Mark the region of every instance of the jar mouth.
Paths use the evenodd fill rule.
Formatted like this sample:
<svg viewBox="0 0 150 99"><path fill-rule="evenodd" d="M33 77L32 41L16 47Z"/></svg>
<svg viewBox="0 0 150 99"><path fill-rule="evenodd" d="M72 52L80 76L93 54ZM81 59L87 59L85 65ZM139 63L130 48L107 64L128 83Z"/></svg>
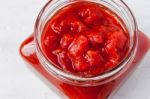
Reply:
<svg viewBox="0 0 150 99"><path fill-rule="evenodd" d="M54 9L61 5L61 9L65 4L66 7L66 4L69 5L71 1L71 3L78 2L77 0L50 0L44 7L39 14L35 25L34 36L36 52L38 58L43 67L51 74L52 74L59 78L58 79L67 81L68 82L71 84L80 85L86 86L89 85L89 81L90 82L94 85L100 84L101 81L101 83L105 83L110 80L113 80L111 79L104 81L105 79L110 78L114 75L122 71L126 65L130 63L133 59L135 55L136 51L137 43L138 43L137 38L137 24L134 16L129 8L124 1L120 0L116 2L115 0L107 0L115 4L115 6L118 6L120 12L124 13L126 12L127 14L127 18L128 16L130 20L126 21L132 23L131 25L133 29L128 32L132 32L132 34L130 38L130 46L129 51L126 57L113 69L109 71L99 75L90 77L83 77L71 74L60 69L53 65L47 58L44 54L42 50L41 45L40 46L41 40L39 34L42 34L42 29L45 27L41 25L43 24L46 25L42 22L44 21L47 23L48 19L49 21L47 14L53 13L55 13ZM104 0L104 4L102 4L102 1L100 0L80 0L83 1L88 1L96 3L99 3L103 5L108 1L106 1ZM47 10L53 7L53 9L49 12L47 13ZM109 6L109 3L108 4ZM57 4L59 5L56 5Z"/></svg>

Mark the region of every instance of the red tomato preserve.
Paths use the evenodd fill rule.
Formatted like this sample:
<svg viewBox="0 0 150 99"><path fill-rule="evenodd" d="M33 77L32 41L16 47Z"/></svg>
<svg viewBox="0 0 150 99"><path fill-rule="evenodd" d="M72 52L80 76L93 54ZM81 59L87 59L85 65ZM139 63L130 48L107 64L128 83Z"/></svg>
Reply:
<svg viewBox="0 0 150 99"><path fill-rule="evenodd" d="M122 25L121 21L118 16L114 17L115 14L112 11L101 5L92 3L83 3L78 2L80 3L75 3L67 6L58 11L47 23L44 28L41 40L43 50L46 55L49 59L51 61L57 66L68 72L75 73L78 75L91 76L103 73L108 71L111 70L116 67L119 62L125 57L129 47L129 37L127 31ZM115 18L118 17L117 19Z"/></svg>
<svg viewBox="0 0 150 99"><path fill-rule="evenodd" d="M32 35L23 42L20 48L20 53L24 60L37 70L40 74L48 80L49 84L55 87L54 92L56 91L62 95L64 95L60 97L63 99L110 99L120 86L133 71L137 66L140 62L149 49L150 45L149 38L139 31L132 32L139 35L135 36L131 36L130 31L131 31L122 18L117 14L104 5L97 3L93 3L85 1L83 2L79 1L79 2L72 3L65 6L58 10L54 13L48 19L43 28L41 25L42 30L41 34L38 38L35 30L35 36ZM131 51L131 44L135 42L135 47L133 47L134 53L130 53ZM116 69L124 65L125 64L123 68L114 74L113 73ZM55 72L48 67L49 65L56 70ZM98 78L103 75L106 76L102 79ZM61 72L68 74L68 76L61 74ZM130 61L127 60L127 57L131 57ZM44 56L45 60L40 56L41 54ZM106 74L110 73L111 71L112 75L104 75ZM42 11L46 10L45 6ZM92 80L86 80L86 78L90 79ZM46 6L51 3L50 1ZM37 37L39 40L37 43ZM79 77L77 79L73 77Z"/></svg>

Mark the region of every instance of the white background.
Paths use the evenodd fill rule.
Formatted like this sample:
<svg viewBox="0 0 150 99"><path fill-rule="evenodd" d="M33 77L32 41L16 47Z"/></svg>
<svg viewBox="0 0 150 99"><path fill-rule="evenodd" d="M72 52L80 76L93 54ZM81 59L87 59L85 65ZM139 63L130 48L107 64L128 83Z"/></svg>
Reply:
<svg viewBox="0 0 150 99"><path fill-rule="evenodd" d="M32 33L34 27L34 23L37 16L40 10L47 1L48 0L0 0L0 99L59 99L58 96L53 93L43 82L32 72L27 68L20 56L18 52L18 49L21 42ZM119 91L114 97L114 99L150 99L150 50L149 52L140 65L136 71L122 87ZM143 31L150 37L150 0L126 0L128 4L134 13L136 17L138 22L139 28Z"/></svg>

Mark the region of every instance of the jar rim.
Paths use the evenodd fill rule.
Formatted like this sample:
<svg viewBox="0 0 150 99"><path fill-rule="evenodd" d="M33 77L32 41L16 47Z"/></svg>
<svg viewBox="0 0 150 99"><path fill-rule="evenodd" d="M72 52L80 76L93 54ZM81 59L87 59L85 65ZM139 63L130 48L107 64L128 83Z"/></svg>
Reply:
<svg viewBox="0 0 150 99"><path fill-rule="evenodd" d="M126 7L130 14L133 21L134 26L134 30L133 33L134 31L133 43L131 48L127 56L113 69L105 73L98 75L90 77L82 77L65 72L61 70L54 66L53 65L46 57L43 53L42 48L40 47L38 35L39 31L39 26L41 18L43 15L43 14L46 10L49 4L52 4L50 3L54 1L52 0L50 0L43 8L39 14L35 24L34 37L36 52L38 58L43 67L51 74L53 74L58 77L58 75L61 80L65 80L72 84L72 82L74 82L78 85L83 85L85 86L90 84L87 82L92 82L93 85L97 85L99 83L96 81L103 81L103 80L112 76L118 73L129 63L130 63L131 59L132 61L135 55L137 44L138 43L137 38L137 24L135 18L133 14L127 5L123 0L120 0L121 3ZM53 0L56 1L58 0ZM74 1L76 0L71 0Z"/></svg>

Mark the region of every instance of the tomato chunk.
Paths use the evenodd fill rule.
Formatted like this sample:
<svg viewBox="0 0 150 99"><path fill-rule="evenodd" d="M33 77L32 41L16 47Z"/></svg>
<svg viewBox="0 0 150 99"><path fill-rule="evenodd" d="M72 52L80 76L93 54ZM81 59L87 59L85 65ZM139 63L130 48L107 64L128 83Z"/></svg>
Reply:
<svg viewBox="0 0 150 99"><path fill-rule="evenodd" d="M87 33L87 34L89 41L94 45L99 44L103 44L104 42L104 38L102 33L98 31L94 30L90 31Z"/></svg>
<svg viewBox="0 0 150 99"><path fill-rule="evenodd" d="M115 38L114 40L111 40L107 42L105 48L104 48L109 57L110 58L118 60L119 59L119 55L118 51L116 47L117 43Z"/></svg>
<svg viewBox="0 0 150 99"><path fill-rule="evenodd" d="M127 41L127 38L125 34L121 31L116 31L113 33L112 34L109 38L109 39L113 39L116 40L116 44L117 42L116 46L117 48L122 49L125 45Z"/></svg>
<svg viewBox="0 0 150 99"><path fill-rule="evenodd" d="M96 66L101 64L104 60L100 52L99 51L89 50L88 50L85 56L86 60L90 63L91 66Z"/></svg>
<svg viewBox="0 0 150 99"><path fill-rule="evenodd" d="M67 56L65 51L59 48L57 49L54 51L53 50L53 55L54 53L57 57L58 62L61 66L64 70L65 68L66 70L68 62L70 62L69 58Z"/></svg>
<svg viewBox="0 0 150 99"><path fill-rule="evenodd" d="M64 31L65 26L65 22L63 21L54 21L51 25L51 27L54 32L59 34L62 33L63 29Z"/></svg>
<svg viewBox="0 0 150 99"><path fill-rule="evenodd" d="M70 28L70 30L74 33L80 33L86 30L87 29L86 25L85 25L75 16L70 16L66 18L67 24Z"/></svg>
<svg viewBox="0 0 150 99"><path fill-rule="evenodd" d="M68 48L68 47L72 41L73 40L73 36L70 35L70 34L67 34L63 35L61 39L60 44L62 48Z"/></svg>
<svg viewBox="0 0 150 99"><path fill-rule="evenodd" d="M44 39L42 43L46 46L49 50L57 47L58 46L57 43L58 38L59 39L57 35L55 34L50 34L52 35L47 35Z"/></svg>
<svg viewBox="0 0 150 99"><path fill-rule="evenodd" d="M82 18L85 23L89 25L94 24L103 23L101 22L105 20L103 20L104 18L104 17L100 10L98 10L98 9L94 7L89 7L91 8L87 7L82 8L80 11L79 9L79 13L78 13L81 18Z"/></svg>
<svg viewBox="0 0 150 99"><path fill-rule="evenodd" d="M68 49L69 56L72 58L74 58L78 56L80 56L85 52L87 47L88 47L88 40L85 36L81 35L76 37L75 37L73 41L70 45Z"/></svg>
<svg viewBox="0 0 150 99"><path fill-rule="evenodd" d="M73 63L75 70L77 70L79 72L80 72L90 69L90 63L89 65L83 57L80 57L78 58L74 60L73 59Z"/></svg>

